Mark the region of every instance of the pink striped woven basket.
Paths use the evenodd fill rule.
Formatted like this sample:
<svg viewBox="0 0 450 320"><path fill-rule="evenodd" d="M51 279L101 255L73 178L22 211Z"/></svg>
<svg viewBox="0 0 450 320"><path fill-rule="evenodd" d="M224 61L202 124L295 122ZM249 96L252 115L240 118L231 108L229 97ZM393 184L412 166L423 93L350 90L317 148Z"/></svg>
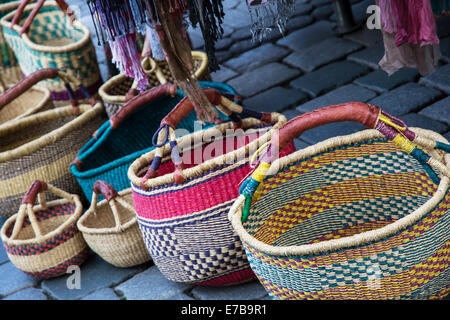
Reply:
<svg viewBox="0 0 450 320"><path fill-rule="evenodd" d="M158 148L138 158L129 168L128 176L132 184L133 199L139 225L147 247L154 262L166 278L176 282L216 286L242 283L254 278L241 243L227 219L227 212L238 194L239 184L251 170L249 155L269 140L273 129L277 128L286 122L286 117L277 113L261 113L248 110L232 102L213 89L205 89L207 96L213 105L230 117L231 121L203 130L176 139L175 129L177 122L194 109L188 98L184 98L162 122L158 137ZM291 143L282 154L294 152L294 147ZM163 144L168 136L171 142ZM250 117L242 119L237 114Z"/></svg>

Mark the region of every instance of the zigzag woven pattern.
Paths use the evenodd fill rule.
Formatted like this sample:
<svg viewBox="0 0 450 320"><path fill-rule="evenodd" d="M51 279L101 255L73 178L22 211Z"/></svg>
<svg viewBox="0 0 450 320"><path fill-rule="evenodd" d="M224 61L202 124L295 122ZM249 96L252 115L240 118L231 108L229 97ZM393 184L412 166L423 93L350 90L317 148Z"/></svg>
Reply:
<svg viewBox="0 0 450 320"><path fill-rule="evenodd" d="M60 276L67 273L68 267L76 265L80 265L88 258L90 251L89 247L87 247L78 254L64 262L54 267L38 272L24 272L28 275L37 278L42 279L46 279L54 277Z"/></svg>
<svg viewBox="0 0 450 320"><path fill-rule="evenodd" d="M46 252L64 243L74 237L79 232L76 224L73 224L57 235L41 244L10 246L4 243L5 250L11 255L22 256L38 255ZM71 215L75 209L75 204L69 204L65 205L52 207L44 211L36 212L36 219L40 222L60 216ZM29 217L26 217L22 227L24 228L30 225ZM12 232L12 227L7 231L7 235L10 236Z"/></svg>
<svg viewBox="0 0 450 320"><path fill-rule="evenodd" d="M435 194L437 187L420 164L407 154L399 151L394 145L384 140L374 140L336 148L293 164L266 180L255 194L249 216L243 227L257 239L273 246L290 246L320 243L329 240L343 238L384 227L412 213ZM423 218L397 233L374 242L318 254L294 256L272 256L244 243L244 247L251 267L273 299L394 299L439 298L449 292L450 274L450 196L447 192L445 198Z"/></svg>

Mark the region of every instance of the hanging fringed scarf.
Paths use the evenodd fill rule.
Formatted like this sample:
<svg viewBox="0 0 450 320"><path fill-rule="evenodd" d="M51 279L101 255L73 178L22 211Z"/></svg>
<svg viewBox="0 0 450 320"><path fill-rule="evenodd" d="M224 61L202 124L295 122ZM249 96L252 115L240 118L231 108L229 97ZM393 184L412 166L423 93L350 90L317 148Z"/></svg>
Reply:
<svg viewBox="0 0 450 320"><path fill-rule="evenodd" d="M128 0L124 1L108 0L86 0L88 4L100 44L100 40L104 43L109 43L111 49L113 60L120 72L136 80L138 84L138 89L142 91L148 86L148 80L141 65L139 52L136 45L136 33L145 34L147 27L151 21L151 15L148 6L148 1L144 0Z"/></svg>
<svg viewBox="0 0 450 320"><path fill-rule="evenodd" d="M217 119L218 115L217 111L209 102L201 89L199 84L194 75L194 66L189 39L183 24L183 13L185 12L184 1L174 0L166 1L154 1L155 9L154 25L171 72L176 80L176 83L180 88L188 97L194 105L199 120L213 122Z"/></svg>
<svg viewBox="0 0 450 320"><path fill-rule="evenodd" d="M146 34L146 41L144 44L143 56L149 56L153 57L153 59L160 61L164 61L165 59L164 53L161 46L157 33L154 27L150 25L147 29Z"/></svg>
<svg viewBox="0 0 450 320"><path fill-rule="evenodd" d="M205 44L205 50L208 56L209 66L209 71L212 72L217 71L219 67L215 54L215 43L223 36L223 29L221 25L225 14L223 9L222 0L189 0L187 4L189 11L189 17L192 25L196 27L198 23L202 32Z"/></svg>
<svg viewBox="0 0 450 320"><path fill-rule="evenodd" d="M252 21L251 30L253 41L263 41L266 37L273 29L277 28L281 34L285 34L286 26L288 20L295 8L295 0L247 0L248 7Z"/></svg>

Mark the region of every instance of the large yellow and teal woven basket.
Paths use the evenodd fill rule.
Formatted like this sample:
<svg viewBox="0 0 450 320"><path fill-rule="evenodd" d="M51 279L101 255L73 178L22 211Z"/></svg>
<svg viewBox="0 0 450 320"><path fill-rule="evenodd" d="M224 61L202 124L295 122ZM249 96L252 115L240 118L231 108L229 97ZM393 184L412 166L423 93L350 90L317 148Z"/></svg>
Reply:
<svg viewBox="0 0 450 320"><path fill-rule="evenodd" d="M322 119L323 111L304 114L287 123L274 135L268 152L261 158L259 166L241 187L240 195L228 214L233 226L243 243L252 269L273 299L372 299L376 300L442 298L450 292L450 199L449 187L450 167L450 146L445 138L434 132L417 128L407 128L404 123L378 110L368 130L345 136L335 137L278 159L273 158L273 146L282 146L287 136L290 140L305 130L328 122L352 120L341 114L358 113L350 109ZM286 135L285 127L291 132ZM332 111L335 106L324 111Z"/></svg>
<svg viewBox="0 0 450 320"><path fill-rule="evenodd" d="M23 11L17 24L11 25L18 9L13 11L3 17L0 22L6 42L12 49L24 75L28 75L43 68L57 68L78 79L91 96L96 95L98 90L102 83L95 50L90 37L90 30L77 20L71 23L70 19L59 7L54 1L47 1L39 10L26 31L19 35L27 19L37 4L27 5ZM62 81L57 79L44 81L41 85L49 89L55 106L67 105L70 100L70 96ZM75 92L76 99L84 99L84 94L79 90Z"/></svg>

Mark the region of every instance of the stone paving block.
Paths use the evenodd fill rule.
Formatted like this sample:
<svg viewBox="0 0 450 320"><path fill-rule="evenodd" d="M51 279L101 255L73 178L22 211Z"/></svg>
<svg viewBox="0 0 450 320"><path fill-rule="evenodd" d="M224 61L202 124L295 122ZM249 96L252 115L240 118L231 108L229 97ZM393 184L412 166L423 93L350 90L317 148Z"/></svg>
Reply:
<svg viewBox="0 0 450 320"><path fill-rule="evenodd" d="M301 15L303 16L290 17L286 25L286 31L289 32L293 31L294 30L299 29L307 25L311 24L314 20L314 18L312 16L308 15Z"/></svg>
<svg viewBox="0 0 450 320"><path fill-rule="evenodd" d="M450 140L450 131L448 132L447 133L443 135L449 142Z"/></svg>
<svg viewBox="0 0 450 320"><path fill-rule="evenodd" d="M421 84L433 87L445 92L445 93L450 94L450 64L446 65L439 68L434 72L430 74L425 77L422 77L419 82Z"/></svg>
<svg viewBox="0 0 450 320"><path fill-rule="evenodd" d="M47 296L42 292L42 290L34 288L28 288L19 291L15 293L4 298L4 300L48 300Z"/></svg>
<svg viewBox="0 0 450 320"><path fill-rule="evenodd" d="M290 52L287 49L274 45L271 43L266 43L254 49L248 51L235 58L231 59L224 63L228 67L236 71L243 73L265 64L276 61L280 60Z"/></svg>
<svg viewBox="0 0 450 320"><path fill-rule="evenodd" d="M74 274L70 274L56 278L44 280L42 283L42 289L50 293L54 298L62 300L73 300L81 298L99 289L112 286L119 283L144 270L144 266L141 266L129 268L117 268L109 264L96 255L92 255L83 265L80 266L80 274L81 278L80 283L80 289L69 289L67 284L72 278L68 278Z"/></svg>
<svg viewBox="0 0 450 320"><path fill-rule="evenodd" d="M311 4L317 7L322 6L329 4L333 3L332 2L332 0L311 0Z"/></svg>
<svg viewBox="0 0 450 320"><path fill-rule="evenodd" d="M192 44L192 48L195 50L204 50L204 41L202 37L196 34L192 33L190 34L189 35Z"/></svg>
<svg viewBox="0 0 450 320"><path fill-rule="evenodd" d="M450 97L445 97L447 98L442 99L427 107L420 111L419 114L426 116L435 120L444 122L450 125Z"/></svg>
<svg viewBox="0 0 450 320"><path fill-rule="evenodd" d="M352 54L348 56L348 60L363 64L368 66L374 69L379 69L379 65L378 64L384 55L385 51L384 49L384 45L381 43L375 45L365 49Z"/></svg>
<svg viewBox="0 0 450 320"><path fill-rule="evenodd" d="M223 0L223 5L224 9L232 9L236 7L240 2L240 0Z"/></svg>
<svg viewBox="0 0 450 320"><path fill-rule="evenodd" d="M255 96L251 98L243 100L243 105L249 108L257 111L270 112L279 112L289 107L297 104L307 98L307 97L304 93L298 90L293 89L289 89L281 87L274 87Z"/></svg>
<svg viewBox="0 0 450 320"><path fill-rule="evenodd" d="M19 290L35 286L40 282L36 279L27 275L17 268L10 262L8 262L0 265L0 296L4 296L9 295Z"/></svg>
<svg viewBox="0 0 450 320"><path fill-rule="evenodd" d="M216 50L220 51L229 48L233 43L233 39L229 37L225 38L225 37L223 38L218 40L215 45Z"/></svg>
<svg viewBox="0 0 450 320"><path fill-rule="evenodd" d="M325 64L338 60L357 50L362 48L362 45L356 43L345 39L334 37L330 37L303 50L293 53L284 59L284 62L306 71L310 72Z"/></svg>
<svg viewBox="0 0 450 320"><path fill-rule="evenodd" d="M443 16L445 17L440 17L440 18L436 20L436 28L437 34L439 38L443 38L449 36L450 36L450 16Z"/></svg>
<svg viewBox="0 0 450 320"><path fill-rule="evenodd" d="M346 102L355 101L364 102L369 100L375 97L376 93L372 91L362 87L357 86L353 84L348 84L332 91L326 94L309 101L297 107L297 110L302 113L312 111L322 107Z"/></svg>
<svg viewBox="0 0 450 320"><path fill-rule="evenodd" d="M383 41L382 34L380 30L374 29L373 30L369 29L365 26L364 26L359 30L357 31L343 36L344 38L361 44L367 47L371 46Z"/></svg>
<svg viewBox="0 0 450 320"><path fill-rule="evenodd" d="M6 251L3 245L3 243L0 239L0 265L9 261L9 259L7 255Z"/></svg>
<svg viewBox="0 0 450 320"><path fill-rule="evenodd" d="M296 150L301 150L309 146L310 146L310 144L304 141L297 138L298 139L294 139L294 143Z"/></svg>
<svg viewBox="0 0 450 320"><path fill-rule="evenodd" d="M170 300L195 300L195 299L183 293L179 294L178 294L174 296L170 297Z"/></svg>
<svg viewBox="0 0 450 320"><path fill-rule="evenodd" d="M155 265L145 271L134 276L134 277L119 285L115 289L117 292L126 297L127 300L166 300L178 295L193 287L190 285L173 282L165 278Z"/></svg>
<svg viewBox="0 0 450 320"><path fill-rule="evenodd" d="M380 93L385 92L405 83L415 81L419 77L419 73L416 69L404 68L389 76L386 72L382 70L377 70L370 73L362 77L355 80L354 82L359 85L370 89L376 91Z"/></svg>
<svg viewBox="0 0 450 320"><path fill-rule="evenodd" d="M204 300L253 300L260 299L266 296L267 292L259 281L253 281L248 283L233 286L221 287L213 287L199 286L195 287L192 291L192 295L197 299Z"/></svg>
<svg viewBox="0 0 450 320"><path fill-rule="evenodd" d="M447 131L450 127L448 125L430 118L421 114L413 113L408 113L410 114L403 115L401 116L401 120L405 122L409 127L418 127L420 128L432 130L439 133L443 133Z"/></svg>
<svg viewBox="0 0 450 320"><path fill-rule="evenodd" d="M251 20L248 11L246 12L239 10L227 10L226 12L225 10L225 15L223 20L223 24L234 29L236 29L244 27L249 27L251 24Z"/></svg>
<svg viewBox="0 0 450 320"><path fill-rule="evenodd" d="M447 38L441 39L440 40L440 48L442 59L448 63L450 63L450 37Z"/></svg>
<svg viewBox="0 0 450 320"><path fill-rule="evenodd" d="M310 13L313 9L314 8L312 4L310 3L299 3L297 0L294 10L292 14L293 16L304 15Z"/></svg>
<svg viewBox="0 0 450 320"><path fill-rule="evenodd" d="M218 82L225 82L230 79L238 75L239 74L230 69L225 67L226 66L221 65L219 70L214 72L210 74L213 81Z"/></svg>
<svg viewBox="0 0 450 320"><path fill-rule="evenodd" d="M109 288L103 288L98 290L97 290L81 299L82 300L120 300L120 299L115 293L113 289Z"/></svg>
<svg viewBox="0 0 450 320"><path fill-rule="evenodd" d="M321 6L314 9L312 13L312 16L317 20L325 19L330 16L334 13L334 9L332 5L323 5L325 6Z"/></svg>
<svg viewBox="0 0 450 320"><path fill-rule="evenodd" d="M333 25L327 21L319 21L315 23L304 28L298 30L291 33L285 37L277 41L277 44L289 47L291 49L300 51L307 47L319 42L326 38L334 36L334 32L332 28Z"/></svg>
<svg viewBox="0 0 450 320"><path fill-rule="evenodd" d="M333 137L351 134L368 128L365 127L360 123L345 121L347 122L340 122L327 124L323 126L314 128L306 131L300 136L301 139L310 144L314 144L325 140Z"/></svg>
<svg viewBox="0 0 450 320"><path fill-rule="evenodd" d="M271 63L248 72L238 77L234 78L228 82L239 94L245 97L249 97L267 89L289 80L299 75L300 71L288 67L279 63Z"/></svg>
<svg viewBox="0 0 450 320"><path fill-rule="evenodd" d="M435 89L422 86L415 83L409 83L385 93L369 101L369 103L376 105L392 115L397 116L413 112L431 103L442 95L442 93Z"/></svg>
<svg viewBox="0 0 450 320"><path fill-rule="evenodd" d="M245 27L237 29L230 35L233 40L239 40L248 39L252 37L251 32L249 28L248 27Z"/></svg>
<svg viewBox="0 0 450 320"><path fill-rule="evenodd" d="M252 39L248 38L250 39L245 39L235 42L228 50L228 52L232 55L230 56L235 56L242 53L246 52L251 49L256 47L260 44L257 42L252 41Z"/></svg>
<svg viewBox="0 0 450 320"><path fill-rule="evenodd" d="M365 0L363 1L362 1L352 5L352 10L355 22L357 23L361 23L361 24L366 22L369 16L366 12L369 5L375 5L375 0ZM336 16L334 13L330 18L330 20L336 20Z"/></svg>
<svg viewBox="0 0 450 320"><path fill-rule="evenodd" d="M283 116L284 114L288 120L290 120L302 114L302 112L301 112L296 109L290 109L282 112Z"/></svg>
<svg viewBox="0 0 450 320"><path fill-rule="evenodd" d="M358 64L348 61L342 61L326 65L314 71L301 76L290 83L292 87L300 89L304 91L314 98L321 94L334 88L349 82L358 77L370 71L369 67Z"/></svg>

